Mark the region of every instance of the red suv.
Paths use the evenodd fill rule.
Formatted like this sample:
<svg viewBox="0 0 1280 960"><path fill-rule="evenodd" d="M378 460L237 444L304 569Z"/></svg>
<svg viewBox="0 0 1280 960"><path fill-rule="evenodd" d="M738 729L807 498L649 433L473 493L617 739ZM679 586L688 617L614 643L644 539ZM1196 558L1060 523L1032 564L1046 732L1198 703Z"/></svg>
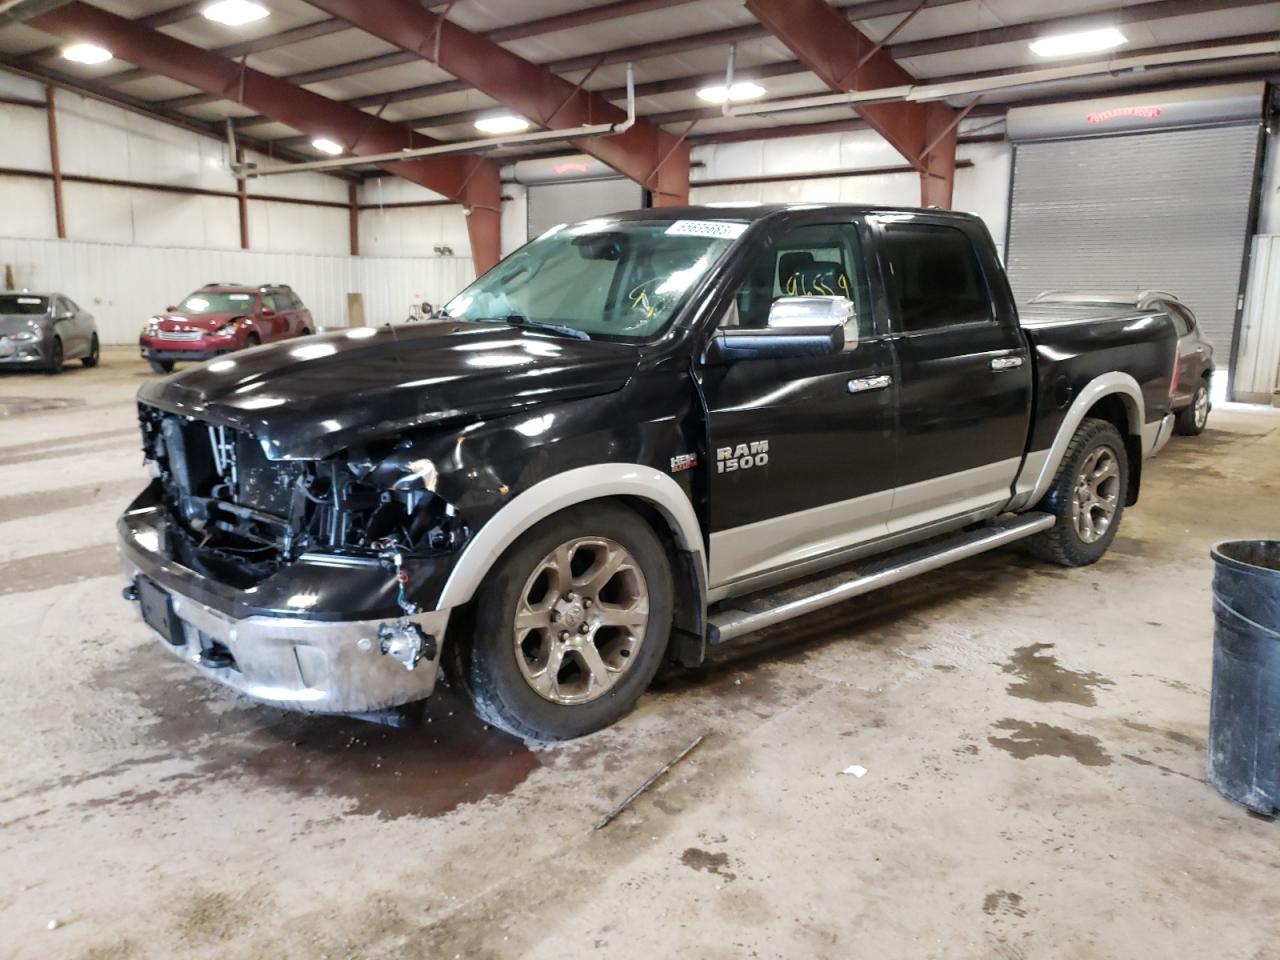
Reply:
<svg viewBox="0 0 1280 960"><path fill-rule="evenodd" d="M246 286L227 283L209 283L185 298L179 306L168 308L165 314L152 317L139 336L140 353L155 372L170 373L177 361L203 361L235 350L313 333L314 325L311 313L287 285Z"/></svg>

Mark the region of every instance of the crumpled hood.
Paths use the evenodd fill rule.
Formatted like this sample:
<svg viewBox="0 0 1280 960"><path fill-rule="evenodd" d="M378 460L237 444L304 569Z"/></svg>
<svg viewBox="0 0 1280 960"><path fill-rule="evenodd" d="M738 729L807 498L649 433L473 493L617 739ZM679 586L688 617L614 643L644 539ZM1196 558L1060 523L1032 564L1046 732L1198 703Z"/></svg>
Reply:
<svg viewBox="0 0 1280 960"><path fill-rule="evenodd" d="M599 395L620 389L633 373L640 355L638 347L610 342L577 340L501 324L448 321L421 325L355 329L301 338L238 352L145 384L137 395L141 403L249 432L261 440L268 455L276 459L313 459L402 430L463 417L492 415L541 403Z"/></svg>

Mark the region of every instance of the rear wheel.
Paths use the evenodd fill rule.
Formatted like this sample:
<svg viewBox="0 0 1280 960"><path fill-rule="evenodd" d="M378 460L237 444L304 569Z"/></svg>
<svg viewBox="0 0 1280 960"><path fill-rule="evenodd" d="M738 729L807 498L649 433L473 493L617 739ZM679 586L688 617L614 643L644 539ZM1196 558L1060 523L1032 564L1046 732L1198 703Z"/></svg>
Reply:
<svg viewBox="0 0 1280 960"><path fill-rule="evenodd" d="M247 336L246 341L246 348L250 348L255 347L261 344L261 339L258 333L254 332L250 332Z"/></svg>
<svg viewBox="0 0 1280 960"><path fill-rule="evenodd" d="M172 372L176 363L171 360L158 360L152 359L147 362L153 372L165 374Z"/></svg>
<svg viewBox="0 0 1280 960"><path fill-rule="evenodd" d="M648 685L662 662L671 626L674 591L668 558L658 538L641 518L621 506L604 504L573 508L545 520L520 538L497 563L475 596L470 647L456 646L452 661L480 716L491 724L523 737L553 741L581 736L608 726L627 713Z"/></svg>
<svg viewBox="0 0 1280 960"><path fill-rule="evenodd" d="M55 337L52 342L49 349L49 354L46 363L46 372L50 374L57 374L61 373L65 362L63 345L60 338Z"/></svg>
<svg viewBox="0 0 1280 960"><path fill-rule="evenodd" d="M81 361L84 367L89 368L95 367L99 364L100 356L100 347L98 337L95 333L91 340L90 352L87 356L83 357Z"/></svg>
<svg viewBox="0 0 1280 960"><path fill-rule="evenodd" d="M1056 515L1054 527L1028 540L1028 547L1035 556L1063 566L1081 566L1096 562L1106 551L1116 534L1124 509L1128 486L1128 461L1123 439L1114 425L1101 419L1086 419L1077 430L1069 446L1050 489L1036 509Z"/></svg>
<svg viewBox="0 0 1280 960"><path fill-rule="evenodd" d="M1175 430L1179 435L1194 436L1201 434L1205 429L1210 409L1209 391L1207 383L1202 380L1197 387L1190 404L1177 414L1175 421Z"/></svg>

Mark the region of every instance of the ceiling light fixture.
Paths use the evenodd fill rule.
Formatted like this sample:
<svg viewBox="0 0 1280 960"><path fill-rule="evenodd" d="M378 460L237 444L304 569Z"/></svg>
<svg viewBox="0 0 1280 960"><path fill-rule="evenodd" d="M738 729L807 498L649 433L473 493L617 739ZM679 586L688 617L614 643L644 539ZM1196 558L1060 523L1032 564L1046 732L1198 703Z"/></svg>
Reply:
<svg viewBox="0 0 1280 960"><path fill-rule="evenodd" d="M766 92L764 88L758 84L750 81L737 81L729 89L723 84L708 86L698 90L697 95L700 99L713 104L723 104L727 101L734 102L740 102L758 99L764 96Z"/></svg>
<svg viewBox="0 0 1280 960"><path fill-rule="evenodd" d="M265 6L252 0L219 0L202 9L201 13L207 19L229 26L236 27L245 25L267 17L269 12Z"/></svg>
<svg viewBox="0 0 1280 960"><path fill-rule="evenodd" d="M492 134L518 133L529 129L530 123L522 117L510 114L499 114L480 118L475 121L474 126L483 133Z"/></svg>
<svg viewBox="0 0 1280 960"><path fill-rule="evenodd" d="M321 152L331 156L335 156L343 153L343 147L338 143L331 139L325 138L317 138L312 140L311 145Z"/></svg>
<svg viewBox="0 0 1280 960"><path fill-rule="evenodd" d="M76 43L62 50L62 56L66 59L73 62L92 65L103 63L113 58L111 52L105 48L91 43Z"/></svg>
<svg viewBox="0 0 1280 960"><path fill-rule="evenodd" d="M1126 43L1127 39L1119 30L1113 27L1097 29L1072 33L1044 36L1030 43L1030 48L1036 55L1046 58L1073 56L1113 49Z"/></svg>

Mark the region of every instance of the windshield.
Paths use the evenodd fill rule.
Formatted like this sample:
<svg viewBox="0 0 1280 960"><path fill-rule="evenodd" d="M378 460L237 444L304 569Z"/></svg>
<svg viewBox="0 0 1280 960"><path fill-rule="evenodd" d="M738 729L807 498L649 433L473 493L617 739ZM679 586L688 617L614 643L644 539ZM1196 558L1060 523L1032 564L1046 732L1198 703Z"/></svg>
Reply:
<svg viewBox="0 0 1280 960"><path fill-rule="evenodd" d="M0 299L0 314L7 315L44 315L48 309L48 298L44 297L21 295L2 295Z"/></svg>
<svg viewBox="0 0 1280 960"><path fill-rule="evenodd" d="M744 222L700 220L652 220L632 221L603 219L556 227L521 248L450 301L443 310L450 319L548 325L606 339L641 340L655 336L671 322L690 292L748 226Z"/></svg>
<svg viewBox="0 0 1280 960"><path fill-rule="evenodd" d="M187 297L178 308L180 312L197 314L206 313L243 313L252 312L255 295L251 293L235 292L230 293L202 291Z"/></svg>

